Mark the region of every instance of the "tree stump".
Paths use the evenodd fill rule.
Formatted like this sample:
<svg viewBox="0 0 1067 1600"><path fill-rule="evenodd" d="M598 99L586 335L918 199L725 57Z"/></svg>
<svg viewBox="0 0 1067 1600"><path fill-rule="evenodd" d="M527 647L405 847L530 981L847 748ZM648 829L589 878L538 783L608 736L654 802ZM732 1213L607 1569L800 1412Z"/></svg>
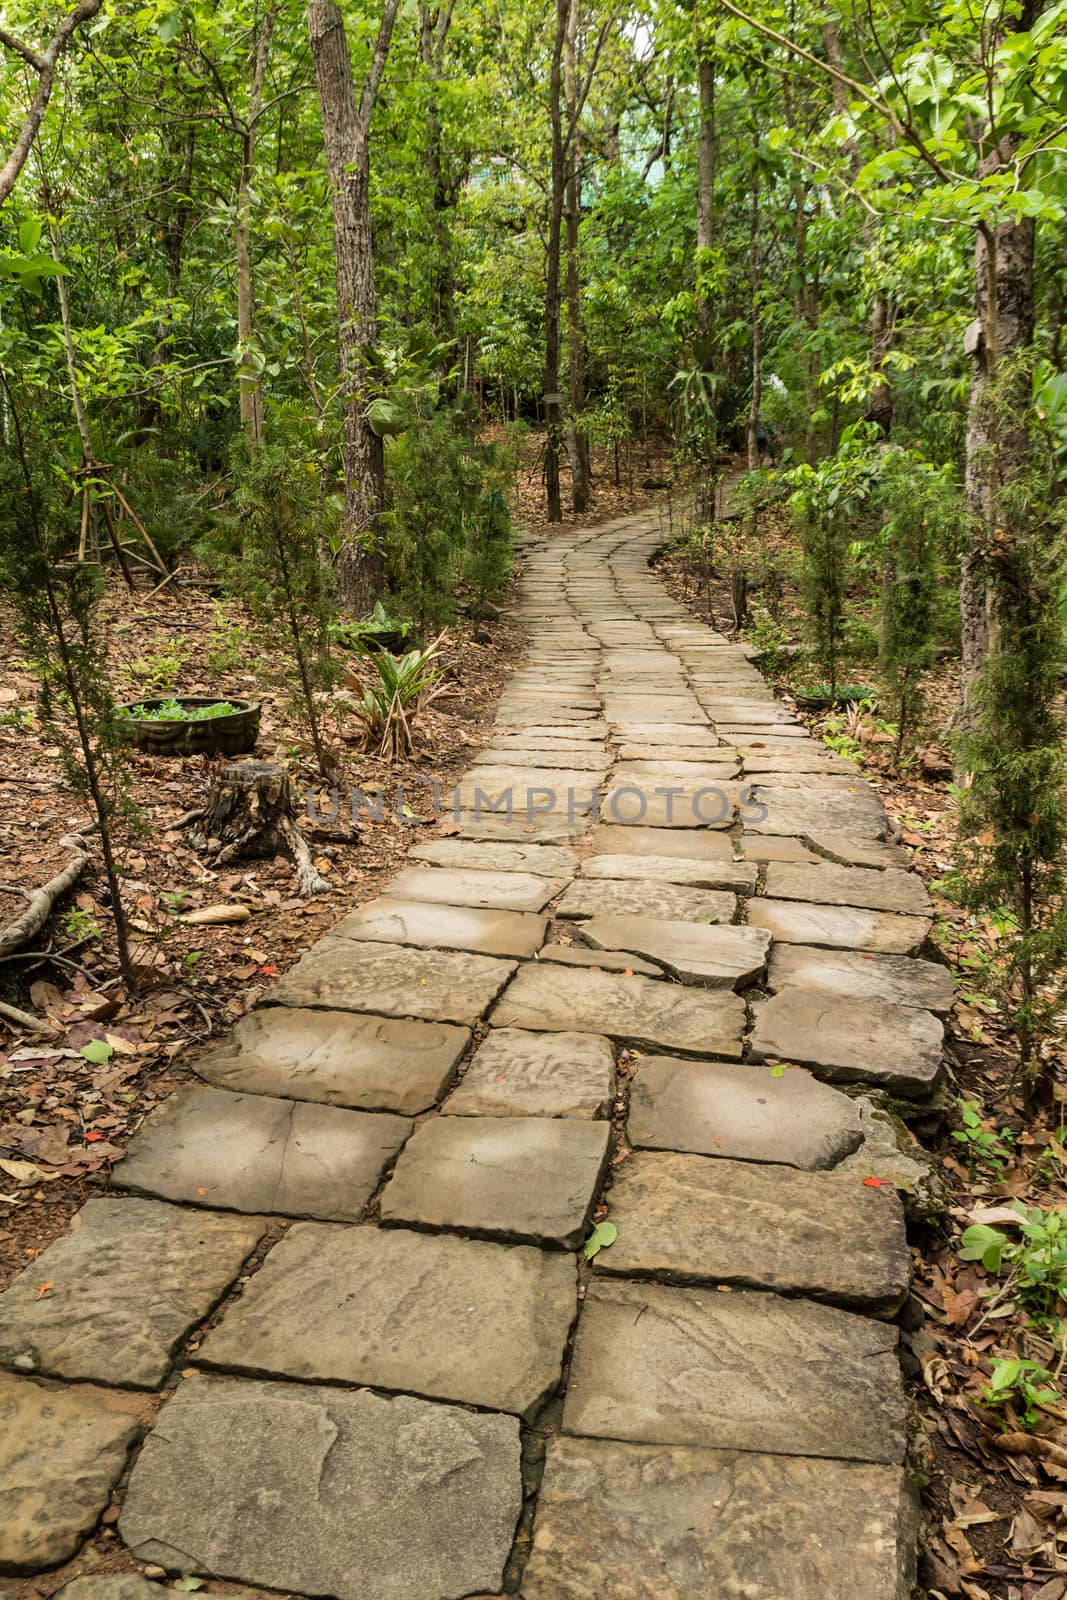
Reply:
<svg viewBox="0 0 1067 1600"><path fill-rule="evenodd" d="M189 838L193 846L217 866L227 866L239 858L263 858L283 854L293 859L296 869L298 891L303 898L322 892L329 886L315 868L307 843L295 825L287 775L277 763L256 760L228 764L221 769L210 790L200 819Z"/></svg>

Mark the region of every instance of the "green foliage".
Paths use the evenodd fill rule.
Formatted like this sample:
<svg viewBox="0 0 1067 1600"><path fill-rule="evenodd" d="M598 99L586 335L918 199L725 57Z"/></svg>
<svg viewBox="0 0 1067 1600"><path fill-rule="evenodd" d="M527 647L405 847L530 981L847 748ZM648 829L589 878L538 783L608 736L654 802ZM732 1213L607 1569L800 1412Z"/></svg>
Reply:
<svg viewBox="0 0 1067 1600"><path fill-rule="evenodd" d="M117 708L116 716L125 720L145 720L175 722L202 721L233 714L239 709L225 701L206 706L193 706L174 699L167 699L159 702Z"/></svg>
<svg viewBox="0 0 1067 1600"><path fill-rule="evenodd" d="M1018 1236L984 1224L970 1226L962 1235L960 1254L962 1260L980 1262L991 1278L1007 1273L994 1292L994 1304L1019 1306L1043 1326L1057 1333L1063 1332L1057 1304L1067 1298L1067 1209L1028 1207L1016 1200L1011 1208L1018 1215Z"/></svg>
<svg viewBox="0 0 1067 1600"><path fill-rule="evenodd" d="M803 547L802 591L814 652L827 677L832 695L836 691L838 674L846 651L849 610L850 559L849 547L855 537L857 520L867 509L878 465L871 447L871 429L861 426L847 431L837 453L814 466L804 463L784 475L792 490L789 507Z"/></svg>
<svg viewBox="0 0 1067 1600"><path fill-rule="evenodd" d="M311 744L321 777L330 777L334 764L323 729L321 699L336 681L337 665L331 651L331 627L335 615L330 573L322 558L327 515L319 464L284 446L265 446L234 452L231 499L214 535L202 548L217 561L227 587L241 599L256 624L282 682L291 685L295 677L296 697L308 725ZM279 623L287 636L288 654L278 652Z"/></svg>
<svg viewBox="0 0 1067 1600"><path fill-rule="evenodd" d="M414 420L400 436L387 441L388 501L384 517L383 550L386 588L399 611L413 618L424 632L444 624L454 616L456 579L465 575L479 604L498 591L510 570L510 517L505 496L515 466L513 448L497 441L482 443L472 436L464 409L439 406L422 396Z"/></svg>
<svg viewBox="0 0 1067 1600"><path fill-rule="evenodd" d="M1053 601L1060 581L1064 544L1061 511L1043 506L1034 484L1021 480L998 496L998 534L986 562L993 607L995 643L972 695L971 725L959 738L956 749L967 774L961 794L959 838L951 890L961 903L975 910L1001 912L1005 936L998 945L1003 958L999 986L1005 1014L1016 1035L1029 1089L1038 1083L1038 1041L1061 1014L1067 994L1067 905L1064 901L1067 830L1064 809L1065 769L1058 699L1062 632Z"/></svg>
<svg viewBox="0 0 1067 1600"><path fill-rule="evenodd" d="M922 679L930 664L948 554L961 545L961 533L967 519L959 492L946 472L934 469L914 453L892 448L884 453L880 468L878 503L885 517L880 540L884 554L884 588L882 597L879 662L894 699L897 725L895 759L899 765L907 733L915 728L922 711Z"/></svg>
<svg viewBox="0 0 1067 1600"><path fill-rule="evenodd" d="M614 1244L618 1236L618 1227L610 1221L600 1221L593 1229L583 1246L583 1253L587 1261L591 1261L602 1249L607 1248Z"/></svg>
<svg viewBox="0 0 1067 1600"><path fill-rule="evenodd" d="M1044 1405L1058 1402L1060 1397L1052 1374L1033 1360L1018 1358L1003 1358L995 1361L989 1383L983 1388L983 1400L987 1406L997 1409L1010 1404L1025 1429L1032 1429L1037 1421L1039 1408Z"/></svg>
<svg viewBox="0 0 1067 1600"><path fill-rule="evenodd" d="M962 1126L952 1131L952 1138L964 1146L966 1159L971 1172L982 1169L998 1174L1012 1162L1014 1139L1010 1129L1004 1127L997 1131L976 1101L961 1099L958 1106Z"/></svg>
<svg viewBox="0 0 1067 1600"><path fill-rule="evenodd" d="M365 746L379 755L395 761L412 754L419 717L443 691L441 682L446 670L439 661L444 639L443 633L426 646L395 657L386 651L363 647L360 652L365 664L364 673L354 675L358 693L348 701L362 731Z"/></svg>

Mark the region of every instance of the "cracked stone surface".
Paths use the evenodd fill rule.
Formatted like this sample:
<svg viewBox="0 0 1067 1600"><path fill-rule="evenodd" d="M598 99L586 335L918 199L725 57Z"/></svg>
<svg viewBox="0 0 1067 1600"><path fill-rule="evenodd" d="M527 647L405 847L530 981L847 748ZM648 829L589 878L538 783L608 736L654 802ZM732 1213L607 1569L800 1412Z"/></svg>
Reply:
<svg viewBox="0 0 1067 1600"><path fill-rule="evenodd" d="M85 1382L144 1388L159 1387L167 1376L176 1346L195 1324L204 1319L237 1276L245 1259L257 1246L266 1226L262 1220L184 1210L155 1201L128 1197L120 1200L90 1199L72 1219L68 1233L52 1243L0 1296L0 1364L21 1372ZM43 1297L38 1289L43 1280L52 1286Z"/></svg>
<svg viewBox="0 0 1067 1600"><path fill-rule="evenodd" d="M709 926L674 920L659 920L637 916L588 919L578 925L578 936L596 949L629 950L655 961L683 983L740 988L764 975L771 936L766 930L742 926Z"/></svg>
<svg viewBox="0 0 1067 1600"><path fill-rule="evenodd" d="M601 1034L650 1049L680 1050L693 1054L739 1057L745 1020L745 1004L739 996L724 990L703 992L635 975L631 977L595 971L549 970L535 966L522 967L491 1015L491 1026L558 1032L575 1030Z"/></svg>
<svg viewBox="0 0 1067 1600"><path fill-rule="evenodd" d="M501 1238L571 1249L583 1241L609 1152L610 1126L604 1122L574 1119L449 1117L425 1123L411 1139L381 1197L381 1216L385 1222L461 1231L477 1236Z"/></svg>
<svg viewBox="0 0 1067 1600"><path fill-rule="evenodd" d="M673 828L690 830L731 827L735 819L740 790L738 784L724 782L687 788L674 784L659 784L652 780L639 785L631 783L610 787L605 794L600 814L604 822L613 825L637 825L652 828Z"/></svg>
<svg viewBox="0 0 1067 1600"><path fill-rule="evenodd" d="M772 949L768 969L768 986L775 991L794 988L844 999L884 1001L893 1005L927 1010L944 1015L952 1008L955 987L950 970L938 963L898 955L807 947L802 945L778 944Z"/></svg>
<svg viewBox="0 0 1067 1600"><path fill-rule="evenodd" d="M641 1445L604 1440L561 1437L550 1440L530 1559L523 1580L523 1600L645 1600L652 1594L671 1600L741 1600L857 1600L857 1575L862 1574L862 1600L911 1600L917 1515L912 1488L901 1469L863 1463L809 1460L747 1452Z"/></svg>
<svg viewBox="0 0 1067 1600"><path fill-rule="evenodd" d="M401 870L389 883L392 898L440 903L451 906L539 912L563 887L563 881L525 872L486 872L456 868L412 867Z"/></svg>
<svg viewBox="0 0 1067 1600"><path fill-rule="evenodd" d="M111 1490L123 1470L129 1448L142 1430L139 1420L114 1397L95 1389L42 1385L29 1378L0 1374L0 1574L26 1574L57 1565L72 1556L97 1522L110 1499Z"/></svg>
<svg viewBox="0 0 1067 1600"><path fill-rule="evenodd" d="M769 863L766 873L766 893L769 898L865 908L922 917L930 914L930 898L918 874L890 867L882 870L845 866L826 861L816 864Z"/></svg>
<svg viewBox="0 0 1067 1600"><path fill-rule="evenodd" d="M112 1174L113 1185L196 1206L245 1212L346 1221L358 1221L384 1170L409 1135L413 1124L405 1118L189 1085L181 1088L150 1114Z"/></svg>
<svg viewBox="0 0 1067 1600"><path fill-rule="evenodd" d="M747 917L750 925L767 928L779 942L907 955L917 952L930 932L930 919L893 913L762 897L748 902Z"/></svg>
<svg viewBox="0 0 1067 1600"><path fill-rule="evenodd" d="M578 878L560 895L555 914L561 918L577 918L623 915L641 915L698 922L731 922L737 910L737 897L726 891L701 889L669 883L663 884L640 880Z"/></svg>
<svg viewBox="0 0 1067 1600"><path fill-rule="evenodd" d="M499 1588L521 1505L518 1419L477 1413L419 1399L221 1378L193 1377L182 1383L135 1463L118 1528L137 1559L184 1573L198 1573L297 1594L334 1595L340 1600L451 1600Z"/></svg>
<svg viewBox="0 0 1067 1600"><path fill-rule="evenodd" d="M872 790L863 788L854 793L835 790L813 790L807 787L779 785L771 786L760 783L755 790L759 804L766 809L766 817L759 818L751 810L745 826L753 832L797 836L826 832L840 832L859 839L881 840L885 836L887 821L881 802Z"/></svg>
<svg viewBox="0 0 1067 1600"><path fill-rule="evenodd" d="M391 944L323 938L276 984L269 997L272 1004L340 1009L463 1024L474 1024L483 1016L515 970L515 962L463 952L421 951Z"/></svg>
<svg viewBox="0 0 1067 1600"><path fill-rule="evenodd" d="M339 1229L311 1223L296 1225L271 1252L241 1298L208 1335L196 1359L205 1365L297 1380L367 1386L531 1416L559 1382L564 1349L577 1307L577 1280L574 1259L560 1253L433 1234L369 1227Z"/></svg>
<svg viewBox="0 0 1067 1600"><path fill-rule="evenodd" d="M641 1061L632 1089L627 1131L631 1145L817 1170L832 1167L861 1145L861 1120L853 1100L798 1067L776 1077L769 1069L747 1064L707 1063L652 1056Z"/></svg>
<svg viewBox="0 0 1067 1600"><path fill-rule="evenodd" d="M876 999L848 1000L789 987L759 1005L748 1049L752 1060L783 1059L812 1067L830 1081L866 1083L905 1095L922 1095L934 1087L941 1071L943 1023L931 1013Z"/></svg>
<svg viewBox="0 0 1067 1600"><path fill-rule="evenodd" d="M905 1300L911 1274L901 1204L893 1187L868 1188L855 1172L812 1172L669 1152L638 1151L616 1169L608 1197L609 1219L619 1227L616 1243L596 1255L593 1270L608 1276L655 1277L678 1283L721 1283L805 1295L880 1316L892 1315Z"/></svg>
<svg viewBox="0 0 1067 1600"><path fill-rule="evenodd" d="M662 1444L691 1445L901 1464L905 1446L905 1402L896 1350L897 1328L838 1308L749 1291L728 1293L647 1283L611 1282L600 1277L590 1286L579 1321L563 1418L565 1433Z"/></svg>
<svg viewBox="0 0 1067 1600"><path fill-rule="evenodd" d="M601 854L592 856L583 864L581 874L584 879L649 880L658 883L672 883L705 888L729 890L739 894L752 894L756 886L756 868L743 862L709 861L701 862L670 855L662 856L623 854Z"/></svg>
<svg viewBox="0 0 1067 1600"><path fill-rule="evenodd" d="M543 942L547 918L524 912L472 908L394 897L390 895L366 902L335 925L329 937L394 943L430 949L437 948L469 951L490 956L529 957Z"/></svg>
<svg viewBox="0 0 1067 1600"><path fill-rule="evenodd" d="M614 1051L607 1037L579 1032L537 1033L519 1029L494 1028L475 1054L462 1079L443 1107L445 1114L463 1116L518 1116L602 1118L608 1114L615 1089Z"/></svg>
<svg viewBox="0 0 1067 1600"><path fill-rule="evenodd" d="M538 961L587 968L596 968L607 971L632 972L651 977L660 977L664 969L627 951L601 951L579 946L550 943L542 947L537 956Z"/></svg>
<svg viewBox="0 0 1067 1600"><path fill-rule="evenodd" d="M251 1012L241 1019L225 1043L194 1064L198 1075L217 1087L285 1098L412 1115L432 1107L444 1091L472 1036L467 1028L441 1023L394 1019L357 1013L271 1006Z"/></svg>

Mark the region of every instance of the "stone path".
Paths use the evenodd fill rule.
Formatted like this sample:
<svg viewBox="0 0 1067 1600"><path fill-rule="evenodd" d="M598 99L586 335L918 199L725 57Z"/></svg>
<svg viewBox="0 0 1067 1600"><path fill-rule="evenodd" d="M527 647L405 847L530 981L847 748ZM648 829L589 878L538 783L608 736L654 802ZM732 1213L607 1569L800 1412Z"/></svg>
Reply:
<svg viewBox="0 0 1067 1600"><path fill-rule="evenodd" d="M456 787L452 836L419 837L384 896L354 909L296 965L139 1132L103 1196L0 1299L0 1572L25 1575L69 1561L122 1491L116 1536L141 1570L73 1578L69 1600L155 1600L159 1570L337 1600L445 1600L519 1593L527 1600L908 1600L914 1570L915 1506L905 1466L905 1407L893 1320L909 1289L904 1209L929 1202L930 1170L898 1117L922 1114L937 1093L949 977L920 957L931 910L859 771L812 740L773 697L744 651L693 620L647 569L659 536L652 518L637 518L530 546L521 607L530 648L501 698L494 739ZM605 1204L618 1238L587 1264L580 1248Z"/></svg>

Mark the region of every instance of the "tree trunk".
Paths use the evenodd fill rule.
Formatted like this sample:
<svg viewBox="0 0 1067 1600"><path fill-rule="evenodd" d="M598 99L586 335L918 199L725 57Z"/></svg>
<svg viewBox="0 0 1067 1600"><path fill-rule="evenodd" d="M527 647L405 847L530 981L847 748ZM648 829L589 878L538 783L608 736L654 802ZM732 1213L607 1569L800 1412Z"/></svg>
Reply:
<svg viewBox="0 0 1067 1600"><path fill-rule="evenodd" d="M578 127L579 114L576 48L578 0L570 0L564 44L564 84L569 142L565 201L567 266L567 308L569 383L569 401L572 478L572 509L579 516L587 510L590 496L590 475L588 439L577 424L585 404L584 342L581 316L579 234L581 203L581 151Z"/></svg>
<svg viewBox="0 0 1067 1600"><path fill-rule="evenodd" d="M566 171L561 104L562 60L571 0L556 0L556 24L550 71L551 172L545 301L545 388L547 521L560 523L562 516L559 469L561 436L560 358L560 282L563 214L566 182Z"/></svg>
<svg viewBox="0 0 1067 1600"><path fill-rule="evenodd" d="M387 0L370 66L358 106L342 15L334 0L310 0L307 11L308 30L317 82L334 219L339 349L342 383L345 500L337 565L338 588L343 603L356 614L368 611L381 586L382 562L378 541L384 494L384 455L382 442L365 417L372 384L363 350L376 342L377 329L369 191L370 181L369 123L388 52L399 0Z"/></svg>
<svg viewBox="0 0 1067 1600"><path fill-rule="evenodd" d="M254 282L251 254L251 192L255 171L255 149L272 34L277 12L269 8L263 19L256 48L246 122L240 129L240 162L235 211L235 255L236 265L238 342L240 353L239 380L239 413L242 430L252 446L263 442L263 407L261 386L252 355L255 313Z"/></svg>
<svg viewBox="0 0 1067 1600"><path fill-rule="evenodd" d="M426 113L426 160L431 192L430 221L433 238L432 256L429 268L429 291L431 323L438 341L449 346L448 366L454 365L456 340L455 319L455 255L452 215L455 202L455 189L448 177L443 146L439 86L443 77L444 50L453 9L452 0L447 0L435 10L423 3L419 10L420 56L429 80L429 94Z"/></svg>
<svg viewBox="0 0 1067 1600"><path fill-rule="evenodd" d="M228 764L222 768L211 787L205 805L203 819L189 838L194 848L206 854L217 868L243 858L264 858L282 854L290 856L296 867L299 894L306 897L324 891L328 886L315 867L305 840L295 826L286 773L275 763L255 760Z"/></svg>
<svg viewBox="0 0 1067 1600"><path fill-rule="evenodd" d="M960 593L961 619L961 712L965 718L971 693L992 643L991 609L984 568L987 547L994 532L997 490L1021 472L1028 452L1029 376L1025 371L1011 371L1018 395L999 395L994 406L990 389L1003 365L1026 350L1032 343L1034 328L1034 269L1035 224L1026 218L994 228L979 228L975 251L975 318L966 335L966 349L973 363L967 426L965 486L968 504L980 530L976 543L962 558ZM1006 139L986 159L994 168L1010 157L1010 140Z"/></svg>
<svg viewBox="0 0 1067 1600"><path fill-rule="evenodd" d="M746 431L747 463L749 472L754 470L760 465L760 454L758 442L760 408L762 396L762 332L760 298L761 265L758 248L759 238L759 198L758 135L756 135L754 148L750 211L749 246L750 311L751 325L751 392Z"/></svg>
<svg viewBox="0 0 1067 1600"><path fill-rule="evenodd" d="M717 163L717 138L715 98L716 80L715 60L711 47L700 39L699 12L694 8L697 42L699 115L697 165L695 365L701 373L710 373L713 367L715 336L715 306L707 281L717 237L715 186ZM707 411L698 445L697 485L695 510L698 522L707 524L714 520L716 501L718 430L717 398L710 385L705 388Z"/></svg>

